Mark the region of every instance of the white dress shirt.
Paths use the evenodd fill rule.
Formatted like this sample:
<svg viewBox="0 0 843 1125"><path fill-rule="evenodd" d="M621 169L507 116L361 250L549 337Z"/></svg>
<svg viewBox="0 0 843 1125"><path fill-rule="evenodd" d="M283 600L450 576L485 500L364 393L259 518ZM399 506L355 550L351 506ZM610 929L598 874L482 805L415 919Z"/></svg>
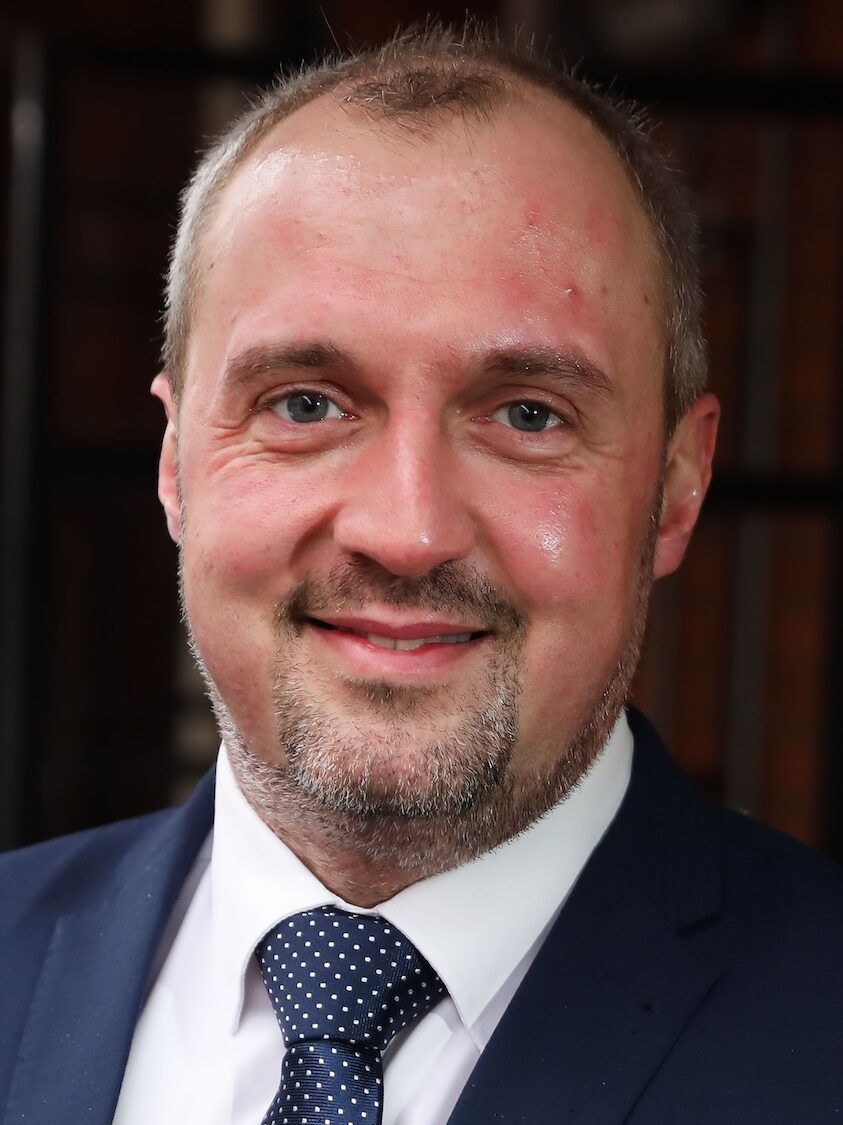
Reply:
<svg viewBox="0 0 843 1125"><path fill-rule="evenodd" d="M150 990L135 1032L114 1122L124 1125L259 1125L278 1088L284 1042L254 959L254 947L273 925L292 914L326 904L364 913L332 894L264 824L240 793L223 746L218 761L214 831L199 856L163 940ZM400 929L426 957L445 984L449 995L422 1019L397 1037L384 1054L384 1125L444 1125L480 1055L585 864L617 812L629 781L633 739L623 715L599 757L570 796L520 835L468 864L409 886L375 911Z"/></svg>

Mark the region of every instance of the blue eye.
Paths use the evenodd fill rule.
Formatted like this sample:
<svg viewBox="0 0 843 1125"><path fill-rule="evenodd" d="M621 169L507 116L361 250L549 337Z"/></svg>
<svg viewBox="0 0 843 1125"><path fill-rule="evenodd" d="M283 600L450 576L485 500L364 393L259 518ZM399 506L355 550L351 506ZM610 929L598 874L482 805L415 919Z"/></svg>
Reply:
<svg viewBox="0 0 843 1125"><path fill-rule="evenodd" d="M527 400L506 404L492 414L493 419L521 432L538 433L557 428L563 424L562 419L552 410L544 404Z"/></svg>
<svg viewBox="0 0 843 1125"><path fill-rule="evenodd" d="M311 391L298 391L284 396L271 404L271 409L285 421L307 424L330 419L341 418L345 416L341 410L326 395Z"/></svg>

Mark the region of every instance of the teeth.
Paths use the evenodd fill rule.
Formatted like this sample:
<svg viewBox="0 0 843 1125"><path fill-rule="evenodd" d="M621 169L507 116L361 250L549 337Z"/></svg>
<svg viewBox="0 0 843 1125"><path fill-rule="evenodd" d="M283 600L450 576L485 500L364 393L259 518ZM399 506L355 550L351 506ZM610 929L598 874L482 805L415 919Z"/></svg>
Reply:
<svg viewBox="0 0 843 1125"><path fill-rule="evenodd" d="M463 643L471 639L472 633L442 635L420 638L397 639L373 634L363 634L370 643L378 647L404 651L417 649L425 645L437 643L452 644Z"/></svg>

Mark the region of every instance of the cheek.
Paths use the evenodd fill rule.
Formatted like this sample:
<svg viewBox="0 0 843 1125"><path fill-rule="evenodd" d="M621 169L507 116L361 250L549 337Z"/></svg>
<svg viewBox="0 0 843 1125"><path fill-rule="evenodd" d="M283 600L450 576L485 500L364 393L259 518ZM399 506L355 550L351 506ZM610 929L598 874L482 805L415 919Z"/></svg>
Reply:
<svg viewBox="0 0 843 1125"><path fill-rule="evenodd" d="M529 734L533 723L553 725L553 729L577 729L599 699L625 651L639 607L639 567L646 503L638 509L607 499L616 493L557 483L551 494L545 495L541 517L522 523L523 534L510 540L513 562L510 572L520 584L518 594L530 620L525 658L524 731ZM545 490L539 490L534 497L537 503Z"/></svg>
<svg viewBox="0 0 843 1125"><path fill-rule="evenodd" d="M615 500L609 486L597 487L591 482L558 479L551 483L531 480L526 490L508 488L497 493L511 498L505 511L498 507L501 528L500 545L507 558L500 561L528 610L540 614L560 610L570 622L579 619L592 623L622 608L634 583L629 580L637 565L639 545L638 519Z"/></svg>
<svg viewBox="0 0 843 1125"><path fill-rule="evenodd" d="M266 470L226 475L222 473L197 479L185 487L185 530L182 559L186 607L197 647L210 674L222 694L239 728L251 735L268 721L266 702L271 696L271 677L277 642L274 608L290 580L290 559L293 547L296 508L272 486ZM261 737L270 735L259 729Z"/></svg>
<svg viewBox="0 0 843 1125"><path fill-rule="evenodd" d="M319 483L300 480L298 475L257 464L250 468L239 465L236 472L222 472L186 494L186 523L184 547L185 578L226 590L230 597L248 596L251 592L264 591L268 583L280 596L289 565L313 528L319 525L324 503L319 501Z"/></svg>

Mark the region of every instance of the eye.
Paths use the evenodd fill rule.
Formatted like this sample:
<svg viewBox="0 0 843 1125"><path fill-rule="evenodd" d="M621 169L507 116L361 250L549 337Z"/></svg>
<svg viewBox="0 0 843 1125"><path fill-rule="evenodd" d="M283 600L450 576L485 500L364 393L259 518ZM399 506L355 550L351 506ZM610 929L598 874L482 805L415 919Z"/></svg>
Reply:
<svg viewBox="0 0 843 1125"><path fill-rule="evenodd" d="M527 400L523 400L507 404L497 409L492 415L492 419L519 431L530 433L538 433L557 428L564 424L563 419L549 407L541 403Z"/></svg>
<svg viewBox="0 0 843 1125"><path fill-rule="evenodd" d="M342 410L329 398L322 393L311 391L296 391L278 399L270 405L270 409L285 421L301 424L320 422L326 420L346 417Z"/></svg>

